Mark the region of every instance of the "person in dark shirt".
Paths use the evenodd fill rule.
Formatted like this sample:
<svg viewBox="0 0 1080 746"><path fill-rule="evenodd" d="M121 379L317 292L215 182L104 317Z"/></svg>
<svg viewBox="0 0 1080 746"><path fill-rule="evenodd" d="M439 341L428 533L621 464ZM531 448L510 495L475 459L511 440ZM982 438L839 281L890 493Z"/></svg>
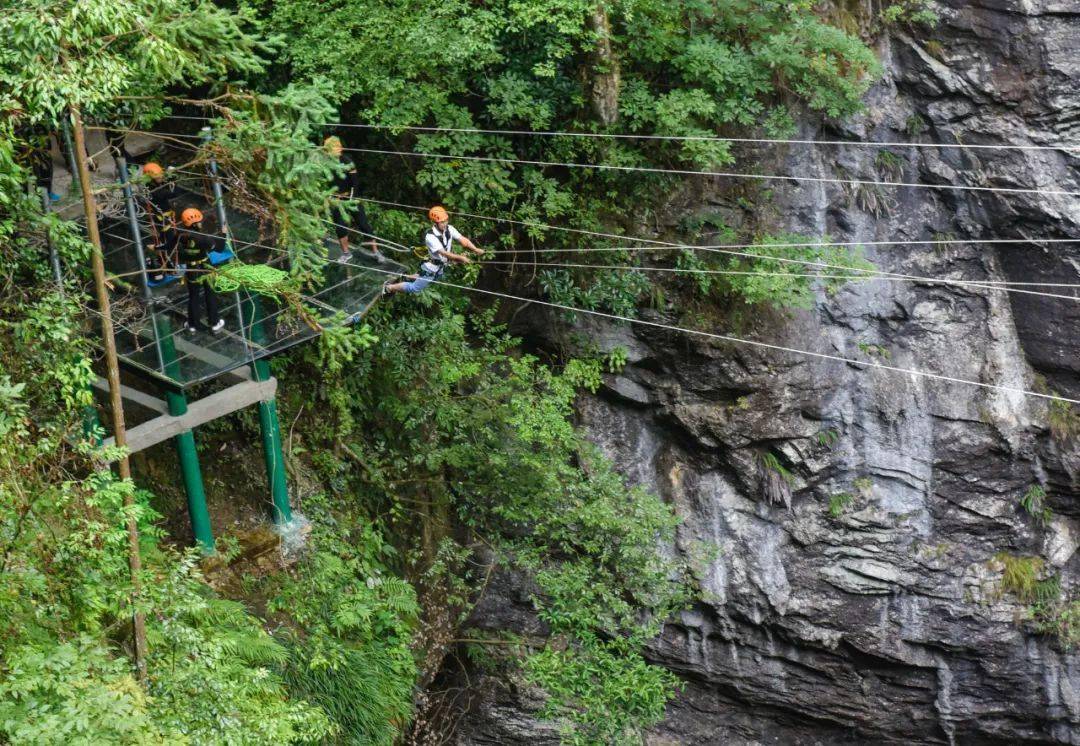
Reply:
<svg viewBox="0 0 1080 746"><path fill-rule="evenodd" d="M148 162L142 168L142 173L149 178L149 186L144 205L150 223L152 249L157 251L158 265L163 272L177 265L176 249L179 236L176 228L175 215L172 205L173 187L165 181L165 174L160 165L154 162Z"/></svg>
<svg viewBox="0 0 1080 746"><path fill-rule="evenodd" d="M355 212L350 215L347 211L340 207L331 211L331 216L342 251L340 260L346 262L351 258L349 243L349 233L350 229L369 239L372 254L381 264L383 260L362 203L357 202ZM339 138L331 136L325 139L324 146L329 154L337 157L342 165L346 167L346 173L336 176L332 182L336 199L343 201L356 199L360 194L358 172L356 166L344 153L343 147Z"/></svg>
<svg viewBox="0 0 1080 746"><path fill-rule="evenodd" d="M206 310L207 322L211 332L215 333L221 330L225 323L219 313L217 296L202 276L210 267L209 255L211 251L223 251L227 244L225 235L215 236L206 234L203 229L203 216L200 210L193 208L186 208L181 214L182 228L178 229L178 242L180 257L185 266L184 280L188 294L186 330L191 333L205 328L200 319L200 295Z"/></svg>

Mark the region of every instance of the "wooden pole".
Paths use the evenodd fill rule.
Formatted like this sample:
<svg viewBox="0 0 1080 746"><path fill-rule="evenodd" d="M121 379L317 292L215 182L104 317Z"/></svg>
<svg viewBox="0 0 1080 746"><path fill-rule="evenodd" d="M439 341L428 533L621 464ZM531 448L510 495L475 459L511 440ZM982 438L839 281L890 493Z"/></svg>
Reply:
<svg viewBox="0 0 1080 746"><path fill-rule="evenodd" d="M88 236L93 248L92 263L96 295L102 319L101 323L115 441L116 446L126 447L126 434L118 360L103 258L96 208L86 155L85 134L79 108L71 106L72 131L74 136L74 156L80 181ZM133 616L134 648L135 664L139 680L145 684L147 672L146 665L147 642L144 615L137 609L141 596L141 561L137 520L130 514L135 498L130 491L125 493L124 503L129 513L127 521L129 565L131 577L134 609ZM119 462L120 479L131 481L130 460L125 456Z"/></svg>

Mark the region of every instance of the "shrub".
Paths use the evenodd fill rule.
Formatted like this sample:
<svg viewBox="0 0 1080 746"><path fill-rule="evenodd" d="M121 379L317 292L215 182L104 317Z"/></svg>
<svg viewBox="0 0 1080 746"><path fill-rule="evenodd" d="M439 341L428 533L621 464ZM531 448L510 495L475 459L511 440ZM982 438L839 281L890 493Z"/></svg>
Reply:
<svg viewBox="0 0 1080 746"><path fill-rule="evenodd" d="M1045 526L1052 519L1053 514L1049 507L1045 504L1046 493L1042 487L1038 485L1032 485L1024 494L1021 498L1020 503L1021 507L1039 524Z"/></svg>
<svg viewBox="0 0 1080 746"><path fill-rule="evenodd" d="M854 501L854 497L851 493L843 492L830 496L828 504L828 513L834 518L839 518Z"/></svg>

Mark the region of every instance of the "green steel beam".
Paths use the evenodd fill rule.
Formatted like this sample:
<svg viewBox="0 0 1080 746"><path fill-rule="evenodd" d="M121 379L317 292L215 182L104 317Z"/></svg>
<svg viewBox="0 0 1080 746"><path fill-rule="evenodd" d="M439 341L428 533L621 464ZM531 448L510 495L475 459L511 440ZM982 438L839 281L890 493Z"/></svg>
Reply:
<svg viewBox="0 0 1080 746"><path fill-rule="evenodd" d="M276 525L282 526L289 524L292 520L288 491L280 425L276 407L276 400L258 403L260 426L264 450L264 457L273 506L273 519ZM250 338L260 346L266 342L261 301L257 295L245 291L242 306L245 323L250 329ZM271 378L269 363L264 359L252 360L251 366L254 380L265 381Z"/></svg>
<svg viewBox="0 0 1080 746"><path fill-rule="evenodd" d="M215 545L205 491L193 432L188 430L174 437L175 445L186 495L189 517L196 542L204 553L211 554L215 549ZM180 380L180 373L168 318L155 312L153 316L166 373L175 380ZM182 391L169 389L164 393L170 415L180 416L187 412L187 400Z"/></svg>

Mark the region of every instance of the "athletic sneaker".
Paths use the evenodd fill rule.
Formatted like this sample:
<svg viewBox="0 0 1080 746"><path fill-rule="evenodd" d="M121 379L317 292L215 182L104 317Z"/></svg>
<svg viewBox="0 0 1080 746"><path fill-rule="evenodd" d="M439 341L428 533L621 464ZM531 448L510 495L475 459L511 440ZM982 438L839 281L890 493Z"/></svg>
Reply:
<svg viewBox="0 0 1080 746"><path fill-rule="evenodd" d="M189 324L185 324L184 331L191 335L195 334L198 330L196 326Z"/></svg>
<svg viewBox="0 0 1080 746"><path fill-rule="evenodd" d="M347 263L351 260L352 256L351 252L342 252L339 258L339 262Z"/></svg>
<svg viewBox="0 0 1080 746"><path fill-rule="evenodd" d="M219 319L219 321L211 327L211 332L216 333L220 331L224 328L225 324L225 319Z"/></svg>
<svg viewBox="0 0 1080 746"><path fill-rule="evenodd" d="M375 260L378 264L384 264L386 260L383 254L376 250L371 251L371 255Z"/></svg>
<svg viewBox="0 0 1080 746"><path fill-rule="evenodd" d="M382 286L382 296L389 296L391 293L389 289L390 281L385 281Z"/></svg>

